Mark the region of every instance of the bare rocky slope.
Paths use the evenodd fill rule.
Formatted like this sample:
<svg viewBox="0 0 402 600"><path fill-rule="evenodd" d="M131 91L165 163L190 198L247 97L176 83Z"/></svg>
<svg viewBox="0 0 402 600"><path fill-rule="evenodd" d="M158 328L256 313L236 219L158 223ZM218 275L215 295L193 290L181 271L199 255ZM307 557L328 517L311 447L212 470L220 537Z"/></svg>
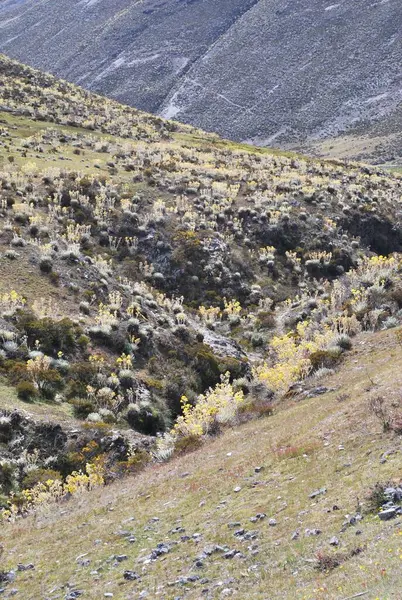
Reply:
<svg viewBox="0 0 402 600"><path fill-rule="evenodd" d="M12 56L136 107L198 126L236 140L250 140L258 144L309 148L317 153L399 164L401 153L400 79L402 6L398 0L373 2L369 5L365 0L331 2L327 0L287 0L177 1L89 0L28 0L17 2L8 0L0 5L0 49Z"/></svg>

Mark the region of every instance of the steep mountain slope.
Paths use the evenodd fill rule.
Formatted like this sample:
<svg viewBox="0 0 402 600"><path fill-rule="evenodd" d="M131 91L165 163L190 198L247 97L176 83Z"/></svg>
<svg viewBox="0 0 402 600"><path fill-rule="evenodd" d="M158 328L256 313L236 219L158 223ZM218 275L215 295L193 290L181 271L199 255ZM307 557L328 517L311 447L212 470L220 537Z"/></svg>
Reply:
<svg viewBox="0 0 402 600"><path fill-rule="evenodd" d="M216 3L208 0L188 2L171 0L167 2L123 0L111 3L106 0L87 1L77 0L29 0L11 10L6 2L0 17L0 49L17 58L142 109L193 124L236 140L251 140L256 144L305 147L326 153L328 147L322 148L319 141L353 133L357 136L339 148L336 143L332 153L397 164L401 155L401 119L398 107L401 103L400 64L402 57L401 31L402 9L399 0L375 2L368 6L365 0L331 3L324 0L278 0L240 0Z"/></svg>
<svg viewBox="0 0 402 600"><path fill-rule="evenodd" d="M177 80L187 71L193 62L199 60L206 52L233 23L239 17L254 4L256 0L234 0L218 4L209 0L201 2L178 2L162 3L157 0L142 2L123 0L111 3L106 0L49 2L45 1L28 3L5 15L5 21L1 25L1 49L25 61L31 56L33 65L52 72L90 89L104 93L143 110L157 112Z"/></svg>
<svg viewBox="0 0 402 600"><path fill-rule="evenodd" d="M400 551L400 483L402 292L402 178L377 167L335 160L328 161L239 144L122 105L0 56L0 592L5 597L64 599L113 597L118 599L234 596L265 600L268 588L272 598L340 599L359 592L396 600Z"/></svg>

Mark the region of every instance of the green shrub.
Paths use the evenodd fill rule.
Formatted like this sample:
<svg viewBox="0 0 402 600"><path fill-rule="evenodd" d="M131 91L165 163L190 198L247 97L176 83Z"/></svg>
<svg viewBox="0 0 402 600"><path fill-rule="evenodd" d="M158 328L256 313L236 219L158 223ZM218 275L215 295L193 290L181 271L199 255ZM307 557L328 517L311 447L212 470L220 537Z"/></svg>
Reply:
<svg viewBox="0 0 402 600"><path fill-rule="evenodd" d="M324 350L319 350L311 354L309 358L311 362L314 369L323 368L321 367L329 368L333 367L340 359L342 355L342 351L339 347L335 347Z"/></svg>
<svg viewBox="0 0 402 600"><path fill-rule="evenodd" d="M271 329L275 327L276 323L275 313L268 311L260 311L257 313L256 326L258 328L267 329Z"/></svg>
<svg viewBox="0 0 402 600"><path fill-rule="evenodd" d="M67 398L86 397L87 393L86 392L87 385L92 384L96 376L97 370L93 364L87 361L80 361L73 364L69 372L68 388L67 393Z"/></svg>
<svg viewBox="0 0 402 600"><path fill-rule="evenodd" d="M116 464L117 472L118 476L124 476L130 474L132 475L141 472L151 461L151 456L147 451L143 450L137 450L125 461L120 461Z"/></svg>
<svg viewBox="0 0 402 600"><path fill-rule="evenodd" d="M187 435L189 436L182 437L177 440L175 444L175 455L183 455L196 450L201 447L203 443L201 437L196 435Z"/></svg>
<svg viewBox="0 0 402 600"><path fill-rule="evenodd" d="M19 326L23 329L27 336L27 342L32 348L38 339L41 351L50 356L57 356L58 352L62 352L67 355L71 353L76 349L78 336L82 335L82 331L80 327L67 318L56 321L49 318L38 319L32 314L28 312L22 312L19 316Z"/></svg>
<svg viewBox="0 0 402 600"><path fill-rule="evenodd" d="M40 393L44 399L53 400L57 392L64 388L64 381L59 372L54 369L49 369L42 372L40 378Z"/></svg>
<svg viewBox="0 0 402 600"><path fill-rule="evenodd" d="M49 480L62 480L62 476L58 471L51 469L39 468L31 471L25 476L22 482L22 489L29 489L33 487L39 483L45 483Z"/></svg>
<svg viewBox="0 0 402 600"><path fill-rule="evenodd" d="M155 435L165 429L165 425L164 420L157 409L149 405L142 404L138 405L129 405L126 415L126 420L132 428L146 435Z"/></svg>
<svg viewBox="0 0 402 600"><path fill-rule="evenodd" d="M70 399L70 403L73 407L73 413L76 418L85 419L87 418L89 414L95 411L95 407L93 403L89 400L84 398L75 398L71 400Z"/></svg>
<svg viewBox="0 0 402 600"><path fill-rule="evenodd" d="M213 387L220 382L221 376L227 372L230 373L231 380L239 378L245 375L247 364L233 357L220 357L214 354L209 346L202 344L197 344L192 350L195 364L194 365L201 382L201 391Z"/></svg>
<svg viewBox="0 0 402 600"><path fill-rule="evenodd" d="M18 398L23 401L30 401L37 397L38 393L37 389L32 382L28 381L20 381L16 387Z"/></svg>
<svg viewBox="0 0 402 600"><path fill-rule="evenodd" d="M3 368L11 384L16 385L22 381L26 381L28 377L27 372L26 363L16 360L8 360L3 363Z"/></svg>
<svg viewBox="0 0 402 600"><path fill-rule="evenodd" d="M51 257L45 256L46 257L42 257L39 263L40 270L44 273L49 273L52 271L53 263Z"/></svg>
<svg viewBox="0 0 402 600"><path fill-rule="evenodd" d="M383 504L384 504L389 500L385 494L386 489L393 486L392 482L387 482L383 483L377 482L370 490L367 496L366 501L366 510L371 513L378 513Z"/></svg>
<svg viewBox="0 0 402 600"><path fill-rule="evenodd" d="M15 465L5 462L1 462L0 465L0 491L6 495L10 493L14 485Z"/></svg>

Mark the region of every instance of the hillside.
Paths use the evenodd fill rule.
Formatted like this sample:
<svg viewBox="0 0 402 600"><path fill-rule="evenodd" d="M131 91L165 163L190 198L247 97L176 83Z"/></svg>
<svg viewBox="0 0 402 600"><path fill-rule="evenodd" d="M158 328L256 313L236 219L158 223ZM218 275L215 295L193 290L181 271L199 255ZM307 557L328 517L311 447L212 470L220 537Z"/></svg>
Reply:
<svg viewBox="0 0 402 600"><path fill-rule="evenodd" d="M112 3L107 0L26 0L22 2L3 2L0 6L0 50L23 61L135 107L194 125L238 141L251 141L259 145L303 148L320 154L352 158L401 165L400 64L402 55L399 25L402 18L402 9L399 0L372 3L369 8L365 0L332 3L322 0L300 0L290 3L286 0L234 0L217 3L210 0L196 1L120 0Z"/></svg>
<svg viewBox="0 0 402 600"><path fill-rule="evenodd" d="M32 570L18 571L10 588L18 589L17 598L74 598L73 592L81 592L81 598L218 598L225 597L262 599L317 600L336 600L358 597L386 600L399 600L401 579L401 518L385 522L367 511L367 495L377 481L401 481L400 439L383 433L380 424L367 410L368 386L372 393L384 395L390 403L399 401L401 348L396 346L393 334L388 333L362 337L340 371L325 382L332 391L312 398L301 395L289 401L272 417L241 426L208 443L207 447L163 465L155 465L137 477L91 492L57 508L43 509L39 516L5 527L1 535L4 546L3 568L16 570L16 565L33 566ZM326 487L327 492L312 498L312 492ZM233 549L241 553L234 558L224 558ZM257 514L267 516L251 523ZM159 545L161 552L152 554Z"/></svg>
<svg viewBox="0 0 402 600"><path fill-rule="evenodd" d="M402 300L402 177L378 167L338 160L319 160L298 154L240 144L124 106L0 55L0 588L4 597L83 598L266 598L341 599L362 593L371 598L398 600L402 413L400 387Z"/></svg>

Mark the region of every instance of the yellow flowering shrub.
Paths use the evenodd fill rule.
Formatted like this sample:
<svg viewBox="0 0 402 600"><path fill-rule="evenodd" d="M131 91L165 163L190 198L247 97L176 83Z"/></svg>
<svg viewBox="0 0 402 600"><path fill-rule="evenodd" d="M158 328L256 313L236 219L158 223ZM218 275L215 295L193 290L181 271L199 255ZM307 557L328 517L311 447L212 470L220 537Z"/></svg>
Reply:
<svg viewBox="0 0 402 600"><path fill-rule="evenodd" d="M130 355L123 353L120 357L116 359L116 364L122 369L128 369L128 370L132 368L133 364L131 355Z"/></svg>
<svg viewBox="0 0 402 600"><path fill-rule="evenodd" d="M217 307L211 307L207 308L207 307L201 305L199 308L199 314L203 322L207 323L208 324L212 324L216 322L220 317L221 316L221 312L219 308Z"/></svg>
<svg viewBox="0 0 402 600"><path fill-rule="evenodd" d="M236 300L228 300L224 297L224 312L229 316L235 316L240 314L242 309L240 302Z"/></svg>
<svg viewBox="0 0 402 600"><path fill-rule="evenodd" d="M295 332L291 332L281 336L274 337L271 341L270 345L272 357L272 362L265 361L254 369L254 375L271 389L276 392L285 392L295 382L307 376L312 367L310 356L314 353L327 347L334 335L333 331L329 327L325 327L321 330L314 329L313 325L306 321L298 324Z"/></svg>
<svg viewBox="0 0 402 600"><path fill-rule="evenodd" d="M208 433L215 423L228 423L234 419L239 409L244 402L244 396L243 391L235 392L232 385L229 380L230 376L229 371L221 376L221 382L213 388L209 389L206 393L198 396L197 402L194 407L189 403L187 398L184 395L181 400L183 415L179 417L171 433L177 438L191 436L201 436Z"/></svg>
<svg viewBox="0 0 402 600"><path fill-rule="evenodd" d="M14 290L9 291L11 292L0 294L0 316L12 315L17 310L21 308L26 304L25 298Z"/></svg>
<svg viewBox="0 0 402 600"><path fill-rule="evenodd" d="M22 491L18 501L11 501L10 508L1 512L0 517L3 521L13 521L21 511L26 512L31 512L43 507L56 503L67 494L75 495L89 491L97 487L104 485L104 477L105 469L103 460L99 457L92 463L87 463L85 473L81 471L75 471L67 477L64 483L59 480L54 480L50 479L44 483L39 483L29 489Z"/></svg>

